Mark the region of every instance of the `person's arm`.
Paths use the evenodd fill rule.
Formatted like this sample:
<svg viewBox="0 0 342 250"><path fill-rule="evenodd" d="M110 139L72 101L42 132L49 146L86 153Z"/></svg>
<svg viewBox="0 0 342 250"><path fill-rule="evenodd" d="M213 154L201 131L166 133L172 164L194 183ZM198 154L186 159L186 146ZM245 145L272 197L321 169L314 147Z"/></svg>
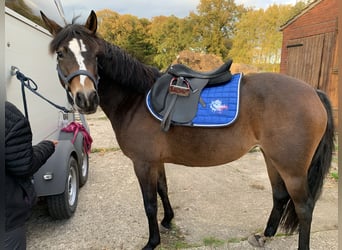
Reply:
<svg viewBox="0 0 342 250"><path fill-rule="evenodd" d="M32 134L29 122L14 105L6 105L6 115L5 128L6 132L5 139L5 156L6 172L12 175L21 176L29 176L34 174L47 160L51 156L55 150L55 144L51 141L43 141L35 146L32 146Z"/></svg>
<svg viewBox="0 0 342 250"><path fill-rule="evenodd" d="M51 141L47 140L43 140L45 141L42 141L38 144L34 146L33 147L33 155L32 159L31 172L35 173L35 172L39 170L39 168L43 165L54 152L55 150L55 144Z"/></svg>

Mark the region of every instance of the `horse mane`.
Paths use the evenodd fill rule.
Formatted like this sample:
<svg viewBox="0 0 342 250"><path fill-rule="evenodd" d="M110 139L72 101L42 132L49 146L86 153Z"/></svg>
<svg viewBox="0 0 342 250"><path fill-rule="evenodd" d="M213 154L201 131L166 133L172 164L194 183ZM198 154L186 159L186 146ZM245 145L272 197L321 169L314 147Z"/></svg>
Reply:
<svg viewBox="0 0 342 250"><path fill-rule="evenodd" d="M111 78L115 84L119 84L128 90L137 92L142 94L146 93L161 74L157 68L143 64L124 50L117 46L109 43L101 39L103 41L101 54L98 57L99 75L103 74L107 77Z"/></svg>

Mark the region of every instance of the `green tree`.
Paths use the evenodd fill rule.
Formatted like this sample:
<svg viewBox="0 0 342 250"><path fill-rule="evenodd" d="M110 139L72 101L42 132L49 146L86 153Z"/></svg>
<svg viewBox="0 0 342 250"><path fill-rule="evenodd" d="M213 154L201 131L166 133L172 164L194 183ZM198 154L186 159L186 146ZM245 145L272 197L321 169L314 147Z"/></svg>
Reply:
<svg viewBox="0 0 342 250"><path fill-rule="evenodd" d="M193 26L194 41L193 44L196 50L206 53L211 53L220 56L224 59L227 59L231 44L231 40L235 30L235 26L241 15L241 14L245 12L243 5L236 5L234 0L201 0L197 8L198 15L194 12L190 13L190 18L192 22Z"/></svg>
<svg viewBox="0 0 342 250"><path fill-rule="evenodd" d="M279 71L280 55L281 51L282 35L279 28L289 17L292 12L292 5L278 5L274 4L267 8L266 10L262 9L257 10L251 9L244 14L236 25L236 30L233 41L233 46L230 55L234 60L236 62L254 65L265 71Z"/></svg>
<svg viewBox="0 0 342 250"><path fill-rule="evenodd" d="M98 32L103 38L109 42L114 43L116 42L116 33L115 26L116 20L120 18L120 15L116 12L112 11L108 9L106 9L96 12L96 13L98 20Z"/></svg>
<svg viewBox="0 0 342 250"><path fill-rule="evenodd" d="M234 35L232 48L229 54L232 59L236 62L257 66L260 70L278 72L279 70L282 41L282 34L278 29L291 18L299 13L310 1L305 2L301 1L294 5L278 5L274 4L265 9L250 9L242 15L240 20L236 25L236 31Z"/></svg>
<svg viewBox="0 0 342 250"><path fill-rule="evenodd" d="M159 68L164 69L168 67L176 58L180 51L184 50L188 46L187 41L189 37L187 30L189 27L186 25L187 19L181 19L174 16L168 17L164 16L153 17L151 24L149 28L149 36L150 42L154 48L156 53L154 57L154 62Z"/></svg>
<svg viewBox="0 0 342 250"><path fill-rule="evenodd" d="M135 16L127 14L125 15L121 15L117 13L110 10L102 10L97 13L99 24L98 32L105 40L118 46L124 49L132 55L141 61L147 64L151 64L153 61L152 54L154 54L154 50L152 46L149 42L147 31L150 21L144 18L140 19Z"/></svg>

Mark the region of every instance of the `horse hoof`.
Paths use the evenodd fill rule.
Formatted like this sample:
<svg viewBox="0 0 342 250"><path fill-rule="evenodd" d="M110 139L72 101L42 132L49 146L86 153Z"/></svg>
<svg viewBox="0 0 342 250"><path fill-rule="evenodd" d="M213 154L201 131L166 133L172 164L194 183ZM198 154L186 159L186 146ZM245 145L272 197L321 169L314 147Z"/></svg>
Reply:
<svg viewBox="0 0 342 250"><path fill-rule="evenodd" d="M146 245L146 246L141 249L144 250L153 250L156 248L154 247L149 244Z"/></svg>
<svg viewBox="0 0 342 250"><path fill-rule="evenodd" d="M169 231L170 231L171 227L170 225L170 227L166 227L161 224L159 228L160 232L161 233L165 233Z"/></svg>
<svg viewBox="0 0 342 250"><path fill-rule="evenodd" d="M263 236L259 235L252 235L248 237L248 241L252 246L257 247L264 247L266 240L267 239Z"/></svg>
<svg viewBox="0 0 342 250"><path fill-rule="evenodd" d="M171 229L172 225L172 223L171 222L167 222L163 220L161 223L160 223L163 228L168 230Z"/></svg>

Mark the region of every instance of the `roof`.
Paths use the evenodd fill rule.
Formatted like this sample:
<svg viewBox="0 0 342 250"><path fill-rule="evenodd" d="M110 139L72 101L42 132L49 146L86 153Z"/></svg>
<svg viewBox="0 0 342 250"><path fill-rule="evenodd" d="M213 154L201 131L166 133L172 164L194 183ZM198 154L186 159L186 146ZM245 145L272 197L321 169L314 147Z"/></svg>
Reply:
<svg viewBox="0 0 342 250"><path fill-rule="evenodd" d="M316 0L306 6L301 12L289 19L286 23L281 26L279 30L282 31L299 18L305 14L321 2L323 1L321 0Z"/></svg>

